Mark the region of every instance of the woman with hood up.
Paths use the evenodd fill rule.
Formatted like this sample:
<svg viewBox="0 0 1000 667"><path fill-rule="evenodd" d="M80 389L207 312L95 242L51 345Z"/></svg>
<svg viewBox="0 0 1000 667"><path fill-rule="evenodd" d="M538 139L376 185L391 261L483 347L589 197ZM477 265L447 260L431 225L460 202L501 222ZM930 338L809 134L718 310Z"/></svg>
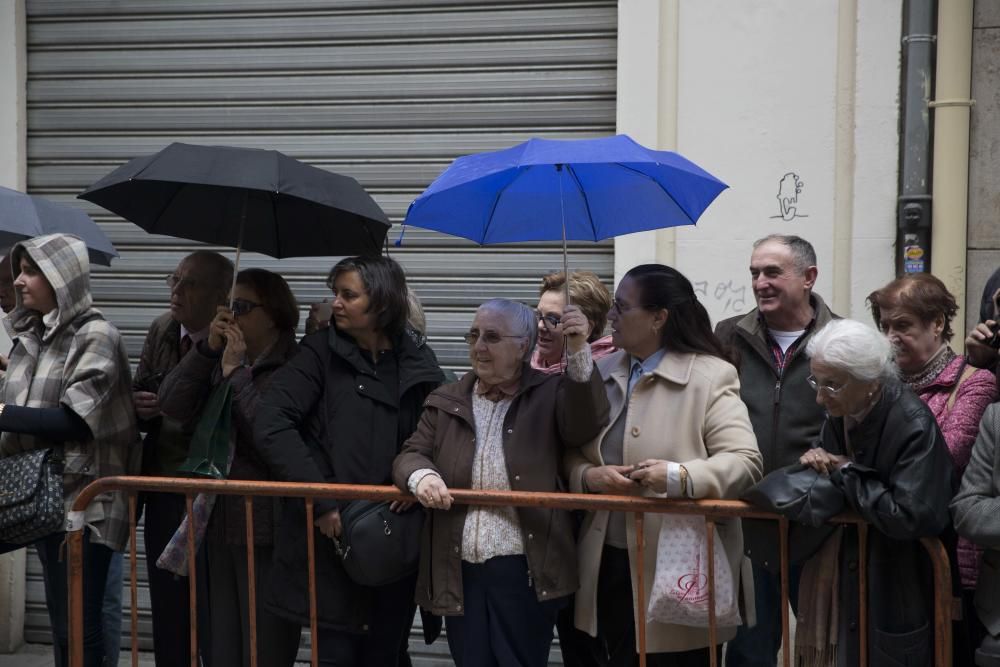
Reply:
<svg viewBox="0 0 1000 667"><path fill-rule="evenodd" d="M11 251L17 305L8 317L15 342L0 394L0 458L47 447L62 451L64 462L64 498L67 512L83 488L100 477L126 474L140 458L139 442L131 396L131 371L121 334L92 304L89 281L89 263L86 245L76 237L54 233L19 243ZM122 493L103 493L86 509L83 552L84 666L99 667L104 662L101 609L109 563L113 552L123 550L128 538L128 507ZM56 666L68 665L68 572L59 552L66 533L59 531L34 542L43 567L46 598L53 633ZM0 543L0 552L23 546Z"/></svg>

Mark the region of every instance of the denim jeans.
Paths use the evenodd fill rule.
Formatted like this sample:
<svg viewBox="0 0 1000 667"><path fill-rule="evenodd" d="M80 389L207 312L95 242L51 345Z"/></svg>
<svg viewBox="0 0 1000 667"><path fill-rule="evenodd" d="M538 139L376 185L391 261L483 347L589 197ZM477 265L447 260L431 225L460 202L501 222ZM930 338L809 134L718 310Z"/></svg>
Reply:
<svg viewBox="0 0 1000 667"><path fill-rule="evenodd" d="M117 667L118 663L121 644L122 611L123 579L123 566L124 554L120 552L113 552L110 561L103 601L103 609L102 614L105 660L104 664L108 667Z"/></svg>
<svg viewBox="0 0 1000 667"><path fill-rule="evenodd" d="M84 531L83 546L83 623L84 667L104 667L104 643L102 609L109 565L114 552L108 547L90 542L90 529ZM68 577L66 557L61 557L60 548L65 538L65 533L55 533L34 543L42 565L46 599L53 636L53 649L56 667L67 667L69 661L68 646Z"/></svg>

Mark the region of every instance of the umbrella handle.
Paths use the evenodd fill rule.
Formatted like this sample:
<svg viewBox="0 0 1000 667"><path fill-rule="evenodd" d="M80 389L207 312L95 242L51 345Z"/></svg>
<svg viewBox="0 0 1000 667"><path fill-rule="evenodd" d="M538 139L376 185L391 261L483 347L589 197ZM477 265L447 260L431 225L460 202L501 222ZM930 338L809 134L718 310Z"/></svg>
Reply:
<svg viewBox="0 0 1000 667"><path fill-rule="evenodd" d="M229 310L232 311L233 307L235 290L239 269L241 253L249 195L249 190L245 190L242 206L239 231L234 264L233 281L229 299Z"/></svg>

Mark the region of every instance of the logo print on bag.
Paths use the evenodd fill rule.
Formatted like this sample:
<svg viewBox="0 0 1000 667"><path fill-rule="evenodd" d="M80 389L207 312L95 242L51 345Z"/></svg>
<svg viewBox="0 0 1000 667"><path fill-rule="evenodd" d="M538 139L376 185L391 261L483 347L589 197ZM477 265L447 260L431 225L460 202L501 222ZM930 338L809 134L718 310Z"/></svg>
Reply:
<svg viewBox="0 0 1000 667"><path fill-rule="evenodd" d="M677 590L673 594L676 600L697 603L706 602L708 599L708 580L706 575L700 574L701 570L700 563L700 556L697 556L695 564L694 571L683 575L679 577L676 583Z"/></svg>

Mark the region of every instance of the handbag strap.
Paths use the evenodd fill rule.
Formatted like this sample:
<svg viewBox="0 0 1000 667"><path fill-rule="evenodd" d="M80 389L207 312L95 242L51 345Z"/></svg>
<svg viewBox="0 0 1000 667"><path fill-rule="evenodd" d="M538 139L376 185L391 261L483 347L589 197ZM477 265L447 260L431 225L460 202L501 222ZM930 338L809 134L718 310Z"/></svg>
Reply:
<svg viewBox="0 0 1000 667"><path fill-rule="evenodd" d="M967 360L963 360L963 367L961 372L955 385L950 392L946 407L946 412L950 412L957 398L957 394L961 385L976 372L977 368L968 364Z"/></svg>

